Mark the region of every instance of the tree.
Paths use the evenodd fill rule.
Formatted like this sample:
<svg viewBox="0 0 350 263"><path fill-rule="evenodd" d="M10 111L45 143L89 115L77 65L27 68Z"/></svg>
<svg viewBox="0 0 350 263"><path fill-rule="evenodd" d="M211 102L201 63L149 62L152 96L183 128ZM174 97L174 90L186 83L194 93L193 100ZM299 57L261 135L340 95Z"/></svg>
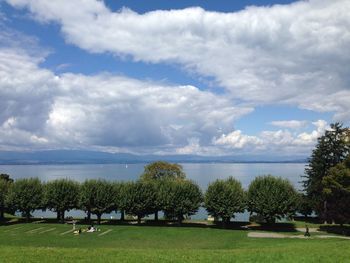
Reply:
<svg viewBox="0 0 350 263"><path fill-rule="evenodd" d="M327 211L329 216L336 221L342 224L350 222L350 165L350 154L344 161L329 169L328 174L324 177L322 181L323 187L323 192L327 200Z"/></svg>
<svg viewBox="0 0 350 263"><path fill-rule="evenodd" d="M233 216L234 218L234 213L243 212L245 208L245 194L240 182L232 177L225 180L217 180L209 185L205 195L205 206L207 211L209 215L211 215L215 218L222 218L224 223L228 223Z"/></svg>
<svg viewBox="0 0 350 263"><path fill-rule="evenodd" d="M34 210L42 208L43 194L44 194L43 190L43 186L39 179L35 178L27 178L23 179L19 179L14 182L8 194L7 199L7 203L16 210L20 211L26 218L28 222L30 220L31 214Z"/></svg>
<svg viewBox="0 0 350 263"><path fill-rule="evenodd" d="M259 216L263 217L267 223L274 223L276 219L280 219L285 216L294 213L296 209L297 199L297 192L288 180L278 177L274 177L270 175L265 176L261 176L257 177L253 180L249 186L248 193L248 209L251 213L255 213Z"/></svg>
<svg viewBox="0 0 350 263"><path fill-rule="evenodd" d="M297 212L301 214L306 218L307 218L307 216L312 214L313 210L312 206L312 202L309 200L308 196L303 193L298 193L297 206Z"/></svg>
<svg viewBox="0 0 350 263"><path fill-rule="evenodd" d="M162 202L162 209L167 217L176 217L180 225L185 216L189 216L195 214L198 210L203 200L202 193L198 185L188 180L166 180L162 185L161 189L159 189Z"/></svg>
<svg viewBox="0 0 350 263"><path fill-rule="evenodd" d="M8 181L1 179L0 180L0 220L3 219L4 219L4 213L6 208L5 203L6 198L8 193L8 190L10 186L10 183Z"/></svg>
<svg viewBox="0 0 350 263"><path fill-rule="evenodd" d="M181 165L177 164L174 164L162 161L157 161L152 163L145 166L143 174L141 175L141 179L145 180L150 179L173 178L178 179L185 179L185 174Z"/></svg>
<svg viewBox="0 0 350 263"><path fill-rule="evenodd" d="M128 195L130 191L128 191L130 183L131 182L116 182L113 184L114 190L114 201L116 208L120 211L121 215L121 216L120 220L123 221L125 220L125 210L129 207L132 200L130 201L131 198Z"/></svg>
<svg viewBox="0 0 350 263"><path fill-rule="evenodd" d="M14 180L11 178L10 179L10 175L6 174L0 174L0 180L4 180L8 182L13 183Z"/></svg>
<svg viewBox="0 0 350 263"><path fill-rule="evenodd" d="M50 181L46 183L45 188L45 207L57 213L57 219L63 222L65 217L65 212L78 207L79 197L79 185L77 182L67 179L57 179L59 180Z"/></svg>
<svg viewBox="0 0 350 263"><path fill-rule="evenodd" d="M154 180L159 181L164 179L168 180L169 179L184 180L186 176L181 165L177 164L174 164L162 161L157 161L145 166L143 174L142 174L140 179L143 180ZM158 219L158 211L161 210L159 205L154 208L156 208L154 217L157 222ZM159 204L161 200L159 200L155 203ZM161 185L161 182L157 182L160 183Z"/></svg>
<svg viewBox="0 0 350 263"><path fill-rule="evenodd" d="M350 150L349 137L348 138L349 128L343 128L341 123L330 124L330 130L326 130L324 135L318 138L318 142L308 162L308 166L305 170L304 188L310 200L312 200L314 209L319 215L323 216L326 221L331 219L327 212L327 199L324 194L322 180L328 174L329 169L342 162L349 153Z"/></svg>
<svg viewBox="0 0 350 263"><path fill-rule="evenodd" d="M156 191L155 184L151 181L139 181L133 182L128 184L126 190L127 206L125 207L126 213L137 216L138 223L140 224L143 217L155 212Z"/></svg>
<svg viewBox="0 0 350 263"><path fill-rule="evenodd" d="M90 220L89 213L96 214L99 225L100 223L102 214L112 212L115 208L115 202L114 189L113 184L104 180L86 180L82 185L80 191L80 207L88 212L88 220Z"/></svg>

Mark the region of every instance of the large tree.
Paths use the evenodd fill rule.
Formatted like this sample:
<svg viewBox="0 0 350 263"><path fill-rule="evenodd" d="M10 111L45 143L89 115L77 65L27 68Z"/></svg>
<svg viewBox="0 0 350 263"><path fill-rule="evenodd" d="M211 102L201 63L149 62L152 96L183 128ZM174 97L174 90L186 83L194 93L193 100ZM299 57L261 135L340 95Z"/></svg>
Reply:
<svg viewBox="0 0 350 263"><path fill-rule="evenodd" d="M156 200L156 188L154 182L150 181L139 181L133 182L128 184L126 190L127 206L125 207L126 213L137 216L138 223L141 223L141 219L146 216L155 212Z"/></svg>
<svg viewBox="0 0 350 263"><path fill-rule="evenodd" d="M344 161L329 169L328 174L324 177L322 181L324 194L327 199L327 210L328 214L332 219L341 224L350 222L350 158L350 154Z"/></svg>
<svg viewBox="0 0 350 263"><path fill-rule="evenodd" d="M12 183L14 181L11 177L10 179L10 175L6 174L2 174L4 173L0 174L0 181L1 179L7 181L7 182L11 182Z"/></svg>
<svg viewBox="0 0 350 263"><path fill-rule="evenodd" d="M189 216L195 214L198 210L203 200L203 196L201 191L198 185L191 181L187 180L165 180L160 189L159 189L162 202L162 209L167 217L173 218L177 218L178 222L181 223L185 216Z"/></svg>
<svg viewBox="0 0 350 263"><path fill-rule="evenodd" d="M80 191L80 207L85 210L88 214L88 220L90 220L90 213L96 214L99 225L100 223L102 214L112 212L115 208L115 199L114 188L113 184L104 180L86 180L82 185Z"/></svg>
<svg viewBox="0 0 350 263"><path fill-rule="evenodd" d="M274 223L276 219L280 219L285 216L292 214L296 211L297 203L298 196L296 191L292 185L288 180L269 175L265 176L261 176L257 177L250 183L247 195L248 212L254 213L263 218L268 223Z"/></svg>
<svg viewBox="0 0 350 263"><path fill-rule="evenodd" d="M50 181L46 183L45 188L45 207L57 213L57 219L63 222L65 217L65 212L78 207L79 199L79 184L73 180L65 179L57 179L59 180Z"/></svg>
<svg viewBox="0 0 350 263"><path fill-rule="evenodd" d="M232 177L225 180L217 180L209 185L207 190L205 194L205 206L208 213L216 218L221 218L224 223L228 223L233 216L234 218L234 213L243 212L245 208L245 194L240 182Z"/></svg>
<svg viewBox="0 0 350 263"><path fill-rule="evenodd" d="M318 138L318 142L309 159L307 168L305 170L305 176L304 185L305 191L312 202L315 211L327 221L331 219L327 212L327 198L324 194L324 187L322 183L323 178L328 174L329 169L335 166L339 163L342 162L349 153L350 148L348 134L350 129L346 128L343 128L342 124L336 123L330 125L330 129L325 131L324 135Z"/></svg>
<svg viewBox="0 0 350 263"><path fill-rule="evenodd" d="M185 179L185 174L181 165L177 164L174 164L162 161L156 161L145 166L143 174L141 175L141 179L155 179L168 178Z"/></svg>
<svg viewBox="0 0 350 263"><path fill-rule="evenodd" d="M7 181L2 179L0 179L0 220L3 219L4 219L4 213L6 208L5 203L8 192L10 185L11 184Z"/></svg>
<svg viewBox="0 0 350 263"><path fill-rule="evenodd" d="M39 179L35 178L26 178L24 179L19 179L14 182L9 192L7 197L7 201L10 206L16 210L20 211L27 219L29 221L31 214L34 210L42 208L43 202L43 196L44 192L43 190L43 186Z"/></svg>
<svg viewBox="0 0 350 263"><path fill-rule="evenodd" d="M128 191L130 183L131 182L114 182L113 186L114 188L114 201L116 208L120 211L121 215L120 220L123 221L125 220L125 213L126 209L130 206L130 202L133 202L129 200L132 199L128 196L130 192L131 191Z"/></svg>
<svg viewBox="0 0 350 263"><path fill-rule="evenodd" d="M183 180L187 177L186 176L181 165L177 164L170 163L163 161L157 161L149 164L144 167L144 171L140 179L143 180L151 180L156 181L157 184L159 184L158 189L163 184L162 180ZM158 218L158 213L161 209L160 205L161 201L159 195L157 197L154 217L157 222Z"/></svg>

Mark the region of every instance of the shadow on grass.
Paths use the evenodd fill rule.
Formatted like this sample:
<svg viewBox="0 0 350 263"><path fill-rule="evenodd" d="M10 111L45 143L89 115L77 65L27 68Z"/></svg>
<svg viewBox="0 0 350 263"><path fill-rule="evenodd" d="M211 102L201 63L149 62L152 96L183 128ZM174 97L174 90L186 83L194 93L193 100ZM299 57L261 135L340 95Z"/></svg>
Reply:
<svg viewBox="0 0 350 263"><path fill-rule="evenodd" d="M249 226L249 229L252 230L268 231L279 232L297 232L297 231L294 224L290 223L276 223L272 224L264 223L260 223L262 224Z"/></svg>
<svg viewBox="0 0 350 263"><path fill-rule="evenodd" d="M322 220L317 217L294 217L294 220L299 222L303 222L311 224L321 224L323 223Z"/></svg>
<svg viewBox="0 0 350 263"><path fill-rule="evenodd" d="M342 225L344 226L336 225L322 225L324 226L320 226L320 230L329 233L337 234L346 236L350 236L350 226L348 225Z"/></svg>
<svg viewBox="0 0 350 263"><path fill-rule="evenodd" d="M139 224L134 220L126 220L122 221L118 219L113 219L111 220L102 220L101 225L135 226L140 227L144 226L151 227L153 226L158 227L189 227L218 229L235 230L252 230L278 232L297 232L295 225L292 223L278 223L270 224L264 223L256 224L248 222L232 222L225 224L223 222L219 222L187 220L180 224L175 220L165 220L161 219L157 221L153 220L144 220ZM28 222L25 218L11 217L0 220L0 226L7 226L26 223L30 223L35 224L35 223L54 224L72 224L73 220L68 220L63 223L55 218L44 219L38 218L31 218ZM350 225L341 226L339 225L321 225L320 230L325 232L350 236ZM97 225L97 220L74 219L77 225L90 225L92 224ZM301 218L295 218L295 221L299 221L309 223L320 224L319 219L315 218L307 218L308 220Z"/></svg>

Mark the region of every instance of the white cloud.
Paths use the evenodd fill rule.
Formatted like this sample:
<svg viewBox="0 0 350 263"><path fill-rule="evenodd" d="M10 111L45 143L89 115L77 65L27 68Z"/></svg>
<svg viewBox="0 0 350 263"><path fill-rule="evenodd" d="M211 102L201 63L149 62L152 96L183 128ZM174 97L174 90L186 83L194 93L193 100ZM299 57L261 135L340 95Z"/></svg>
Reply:
<svg viewBox="0 0 350 263"><path fill-rule="evenodd" d="M234 120L252 111L251 107L234 106L231 101L223 96L200 90L192 86L165 85L118 76L106 74L99 74L92 76L68 73L59 75L38 66L41 60L28 55L22 50L7 48L0 48L0 95L2 99L0 106L0 149L7 149L21 148L26 149L61 148L92 148L141 152L153 152L158 149L174 153L177 148L186 147L189 138L198 138L197 143L203 145L210 144L212 137L219 133L218 126L224 131L232 130Z"/></svg>
<svg viewBox="0 0 350 263"><path fill-rule="evenodd" d="M295 129L299 129L305 127L307 125L307 121L293 120L289 120L287 121L274 121L270 122L271 125L284 128Z"/></svg>
<svg viewBox="0 0 350 263"><path fill-rule="evenodd" d="M329 1L325 0L300 1L287 5L278 5L267 7L249 7L239 12L231 13L208 12L200 8L189 8L181 10L157 11L139 14L125 8L114 13L108 9L102 1L89 0L65 1L29 0L6 0L17 8L27 8L35 18L42 22L56 22L60 24L62 33L66 41L90 52L106 52L122 56L129 55L135 60L156 63L176 63L201 75L214 77L218 85L223 86L232 98L246 101L253 104L280 103L292 104L309 110L335 112L336 120L349 121L350 111L348 106L350 95L350 70L348 66L350 62L350 53L346 52L350 45L350 1L346 0Z"/></svg>
<svg viewBox="0 0 350 263"><path fill-rule="evenodd" d="M243 134L242 131L238 130L232 132L226 135L225 134L221 135L218 139L214 138L212 143L217 146L226 148L226 154L228 150L241 149L245 152L252 153L286 154L308 154L317 142L317 138L323 135L326 129L329 129L326 121L322 120L317 121L312 123L316 129L310 132L294 133L288 130L267 131L263 131L257 136L251 136Z"/></svg>
<svg viewBox="0 0 350 263"><path fill-rule="evenodd" d="M230 148L239 149L245 148L251 146L258 146L262 144L261 140L255 136L250 136L242 134L242 131L238 130L236 130L232 132L226 135L226 134L221 135L219 138L213 138L213 144L216 145L222 145L230 147Z"/></svg>

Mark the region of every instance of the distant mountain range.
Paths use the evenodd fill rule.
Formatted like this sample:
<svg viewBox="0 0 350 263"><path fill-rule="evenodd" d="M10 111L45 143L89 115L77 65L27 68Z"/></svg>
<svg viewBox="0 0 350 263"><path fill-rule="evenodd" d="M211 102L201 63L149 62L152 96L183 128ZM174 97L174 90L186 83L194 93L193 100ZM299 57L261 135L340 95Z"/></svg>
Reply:
<svg viewBox="0 0 350 263"><path fill-rule="evenodd" d="M137 155L125 153L112 153L93 151L71 150L52 150L48 151L24 152L4 151L0 151L0 164L64 164L97 164L120 163L146 163L159 160L181 163L209 163L213 162L220 163L303 163L307 161L307 157L293 156L277 156L255 155L225 156L210 156L188 155Z"/></svg>

